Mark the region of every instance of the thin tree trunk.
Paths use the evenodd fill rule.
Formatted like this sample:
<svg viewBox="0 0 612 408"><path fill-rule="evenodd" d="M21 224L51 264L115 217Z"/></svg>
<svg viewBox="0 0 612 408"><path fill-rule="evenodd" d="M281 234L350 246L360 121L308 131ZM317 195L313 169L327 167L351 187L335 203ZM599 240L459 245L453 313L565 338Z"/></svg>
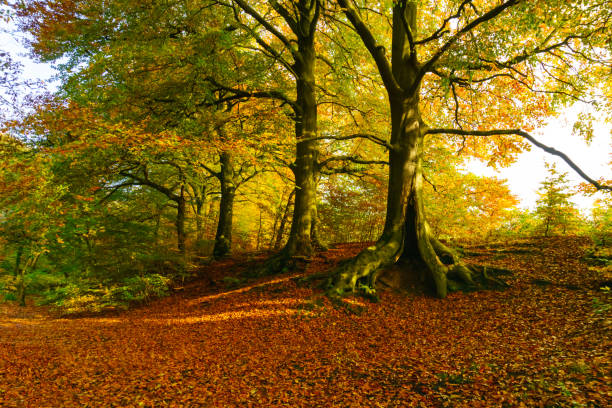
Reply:
<svg viewBox="0 0 612 408"><path fill-rule="evenodd" d="M233 214L233 211L236 188L234 165L231 153L227 152L222 152L220 156L221 168L220 176L221 192L221 197L219 209L219 215L213 253L214 259L219 259L231 255Z"/></svg>
<svg viewBox="0 0 612 408"><path fill-rule="evenodd" d="M194 187L194 192L196 196L195 199L195 211L196 233L196 241L199 245L203 238L204 233L203 228L203 218L202 211L204 207L206 190L205 187L199 187L199 191L196 191Z"/></svg>
<svg viewBox="0 0 612 408"><path fill-rule="evenodd" d="M259 251L261 242L262 224L262 212L260 207L259 209L259 218L257 235L256 242L256 250Z"/></svg>
<svg viewBox="0 0 612 408"><path fill-rule="evenodd" d="M176 230L177 232L177 245L180 255L185 258L186 252L186 237L185 228L186 206L186 202L184 192L184 185L181 185L180 192L176 202L177 204Z"/></svg>
<svg viewBox="0 0 612 408"><path fill-rule="evenodd" d="M275 212L274 219L271 236L269 241L268 248L269 250L272 249L274 244L277 232L278 226L279 223L282 216L282 209L283 209L282 205L284 201L283 198L285 198L281 195L279 204L278 205Z"/></svg>
<svg viewBox="0 0 612 408"><path fill-rule="evenodd" d="M23 307L26 306L26 298L25 275L25 267L19 271L18 279L17 284L17 298L19 305Z"/></svg>
<svg viewBox="0 0 612 408"><path fill-rule="evenodd" d="M21 261L23 254L23 245L20 245L17 250L16 259L15 264L14 275L17 281L17 297L20 306L25 306L25 283L23 273L24 272L21 267Z"/></svg>
<svg viewBox="0 0 612 408"><path fill-rule="evenodd" d="M37 253L32 257L28 259L23 268L19 268L18 272L17 293L17 299L20 307L26 307L26 294L25 275L28 269L34 269L36 266L40 257L45 251L44 250Z"/></svg>
<svg viewBox="0 0 612 408"><path fill-rule="evenodd" d="M23 254L23 245L20 245L17 250L15 262L15 266L13 275L16 277L19 275L20 268L22 256Z"/></svg>
<svg viewBox="0 0 612 408"><path fill-rule="evenodd" d="M295 194L295 189L291 191L287 201L276 237L276 240L273 248L277 250L281 247L285 229L290 213L290 208L293 203L293 199Z"/></svg>

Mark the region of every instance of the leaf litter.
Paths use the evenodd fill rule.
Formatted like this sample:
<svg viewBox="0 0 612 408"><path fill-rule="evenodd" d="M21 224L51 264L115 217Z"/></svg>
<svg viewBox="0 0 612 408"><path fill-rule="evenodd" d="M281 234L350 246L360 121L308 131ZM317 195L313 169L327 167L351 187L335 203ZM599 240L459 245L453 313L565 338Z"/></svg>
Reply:
<svg viewBox="0 0 612 408"><path fill-rule="evenodd" d="M320 290L298 282L295 273L240 282L237 275L249 265L232 260L214 264L201 271L203 278L190 283L174 295L130 311L94 317L58 318L45 308L30 306L21 309L7 303L0 305L0 406L9 407L213 406L438 407L605 407L612 401L610 293L599 288L597 271L580 261L588 242L574 237L530 241L535 250L500 253L479 249L467 259L514 270L509 290L451 294L444 300L413 293L383 292L379 304L359 298L348 299L352 308L338 307L322 295ZM307 273L318 273L360 250L358 245L342 245L314 259ZM224 288L223 276L235 276L240 287Z"/></svg>

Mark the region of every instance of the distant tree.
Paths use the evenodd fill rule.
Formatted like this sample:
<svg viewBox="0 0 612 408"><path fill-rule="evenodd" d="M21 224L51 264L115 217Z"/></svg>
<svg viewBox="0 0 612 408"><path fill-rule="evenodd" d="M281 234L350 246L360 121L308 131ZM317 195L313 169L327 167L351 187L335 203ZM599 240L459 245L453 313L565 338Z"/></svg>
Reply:
<svg viewBox="0 0 612 408"><path fill-rule="evenodd" d="M542 182L538 193L540 197L537 201L536 214L541 223L539 229L545 237L560 232L564 234L570 231L575 230L578 224L579 218L577 210L574 205L569 199L573 194L569 192L569 186L567 178L567 173L559 173L554 165L545 164L548 170L548 177Z"/></svg>
<svg viewBox="0 0 612 408"><path fill-rule="evenodd" d="M592 210L592 221L593 219L591 236L597 245L605 246L612 244L612 197L609 196L602 199L597 200Z"/></svg>
<svg viewBox="0 0 612 408"><path fill-rule="evenodd" d="M14 284L17 294L16 298L21 306L25 306L26 289L27 289L26 275L35 269L41 256L48 251L56 237L61 225L61 214L64 209L62 199L64 187L53 181L48 158L37 154L30 146L10 136L0 134L0 162L4 163L0 171L0 237L0 249L5 260L12 256L14 260L13 265L7 267L7 263L0 267L0 275L12 272Z"/></svg>

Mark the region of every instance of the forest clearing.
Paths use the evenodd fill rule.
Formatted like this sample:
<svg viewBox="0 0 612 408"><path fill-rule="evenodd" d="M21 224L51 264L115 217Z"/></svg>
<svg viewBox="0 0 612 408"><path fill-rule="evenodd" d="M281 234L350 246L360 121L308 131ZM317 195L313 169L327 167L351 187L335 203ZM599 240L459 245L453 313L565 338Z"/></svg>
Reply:
<svg viewBox="0 0 612 408"><path fill-rule="evenodd" d="M94 317L56 318L43 308L3 304L0 319L0 400L5 407L83 406L199 406L450 407L606 407L612 399L610 291L600 289L603 275L580 261L589 242L574 237L525 241L507 248L519 253L491 252L481 247L478 261L514 270L508 290L450 294L444 302L427 295L384 290L379 304L358 297L345 299L350 308L332 304L321 291L300 283L293 272L265 279L245 279L228 284L227 273L239 274L255 262L223 261L202 269L200 277L169 297L129 311ZM315 273L360 250L358 245L343 245L315 258L307 273Z"/></svg>

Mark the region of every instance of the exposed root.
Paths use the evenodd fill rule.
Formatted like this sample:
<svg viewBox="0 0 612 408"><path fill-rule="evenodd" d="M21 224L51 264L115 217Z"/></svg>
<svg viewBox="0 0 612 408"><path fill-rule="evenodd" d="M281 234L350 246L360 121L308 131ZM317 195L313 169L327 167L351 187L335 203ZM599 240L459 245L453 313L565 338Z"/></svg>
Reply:
<svg viewBox="0 0 612 408"><path fill-rule="evenodd" d="M431 236L425 242L419 244L419 252L425 251L427 256L417 260L421 270L435 286L437 296L443 298L448 292L506 288L509 285L498 276L512 274L510 270L480 265L473 265L464 263L456 252ZM385 268L395 263L401 250L398 240L391 239L386 242L382 241L371 247L365 249L356 257L343 262L335 270L327 283L327 292L330 297L339 297L347 294L358 293L366 297L376 297L376 282L378 277ZM415 269L398 264L404 274L415 274ZM399 282L411 280L400 279Z"/></svg>
<svg viewBox="0 0 612 408"><path fill-rule="evenodd" d="M507 283L496 276L503 275L512 274L512 272L506 269L498 268L482 265L467 264L463 262L457 253L442 243L436 237L429 237L438 255L444 262L449 264L448 278L453 280L452 287L448 287L450 291L461 290L475 290L489 288L502 288L509 287Z"/></svg>
<svg viewBox="0 0 612 408"><path fill-rule="evenodd" d="M290 271L302 271L306 269L308 264L311 260L309 257L303 256L290 256L287 250L283 250L272 256L265 261L261 267L255 269L248 274L254 277L260 277L286 273Z"/></svg>
<svg viewBox="0 0 612 408"><path fill-rule="evenodd" d="M390 239L387 241L380 241L375 245L367 248L357 255L356 257L343 262L336 268L328 282L328 295L332 297L341 296L358 291L367 296L375 296L375 290L376 280L381 269L385 266L393 264L397 259L397 254L401 251L401 246L397 240Z"/></svg>

